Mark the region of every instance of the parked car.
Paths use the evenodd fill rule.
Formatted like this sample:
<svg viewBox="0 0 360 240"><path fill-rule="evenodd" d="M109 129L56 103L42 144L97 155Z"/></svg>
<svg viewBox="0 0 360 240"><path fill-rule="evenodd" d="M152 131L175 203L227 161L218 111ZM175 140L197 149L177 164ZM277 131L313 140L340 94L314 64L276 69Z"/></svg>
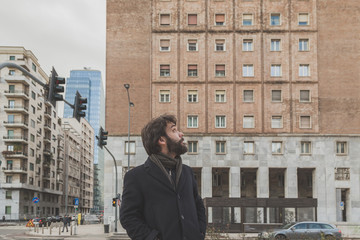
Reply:
<svg viewBox="0 0 360 240"><path fill-rule="evenodd" d="M328 223L316 222L301 222L297 223L289 223L284 225L281 229L275 230L271 232L265 232L259 233L258 238L262 240L265 239L290 240L292 239L297 240L301 239L322 240L324 239L329 240L334 240L341 239L341 231L333 225Z"/></svg>
<svg viewBox="0 0 360 240"><path fill-rule="evenodd" d="M62 216L55 216L55 221L58 222L62 222L62 218L63 220Z"/></svg>
<svg viewBox="0 0 360 240"><path fill-rule="evenodd" d="M87 224L96 224L100 223L100 219L95 215L85 215L84 218L84 223Z"/></svg>
<svg viewBox="0 0 360 240"><path fill-rule="evenodd" d="M47 219L43 217L39 218L40 217L37 217L33 219L33 224L37 226L42 227L44 225L45 227L47 223Z"/></svg>

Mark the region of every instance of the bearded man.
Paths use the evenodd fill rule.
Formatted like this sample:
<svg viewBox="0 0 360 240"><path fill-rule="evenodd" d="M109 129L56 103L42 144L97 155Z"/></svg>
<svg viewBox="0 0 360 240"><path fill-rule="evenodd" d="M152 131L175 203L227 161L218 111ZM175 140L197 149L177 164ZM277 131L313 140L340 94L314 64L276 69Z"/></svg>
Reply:
<svg viewBox="0 0 360 240"><path fill-rule="evenodd" d="M192 170L189 166L182 164L181 155L187 152L187 147L183 137L183 133L178 130L176 124L176 118L172 115L163 115L150 121L142 130L141 134L144 147L149 156L145 163L131 170L125 175L124 182L124 188L122 196L122 202L120 210L120 220L123 227L131 239L162 240L201 240L205 239L206 225L205 209L201 198L198 193L196 181Z"/></svg>

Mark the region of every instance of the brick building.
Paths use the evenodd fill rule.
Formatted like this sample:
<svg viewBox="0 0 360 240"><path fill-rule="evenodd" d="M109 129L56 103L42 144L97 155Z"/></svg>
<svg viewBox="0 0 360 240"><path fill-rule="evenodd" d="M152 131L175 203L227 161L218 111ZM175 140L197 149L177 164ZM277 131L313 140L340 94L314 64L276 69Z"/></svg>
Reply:
<svg viewBox="0 0 360 240"><path fill-rule="evenodd" d="M255 223L279 223L291 220L319 220L335 222L360 222L359 160L360 126L359 95L359 43L357 34L360 29L360 24L356 18L360 3L354 0L343 2L332 0L241 0L237 1L221 0L163 0L143 1L107 0L107 70L106 127L109 132L109 149L114 150L122 177L127 165L128 101L123 84L130 83L130 99L136 105L131 110L130 167L143 164L146 158L140 136L141 128L152 118L164 113L175 114L178 119L178 125L189 145L189 151L182 160L194 169L202 197L212 200L220 197L238 199L264 199L265 204L208 209L208 222L213 222L250 224ZM105 219L113 214L110 200L114 195L114 166L108 154L105 162ZM307 199L311 199L308 205L296 204ZM269 199L275 199L280 205L271 205ZM294 201L285 207L287 199Z"/></svg>

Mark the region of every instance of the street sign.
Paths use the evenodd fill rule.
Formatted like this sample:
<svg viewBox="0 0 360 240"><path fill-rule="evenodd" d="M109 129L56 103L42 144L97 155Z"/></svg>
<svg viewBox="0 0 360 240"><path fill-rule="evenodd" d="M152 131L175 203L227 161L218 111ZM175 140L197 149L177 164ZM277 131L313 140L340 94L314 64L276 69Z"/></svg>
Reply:
<svg viewBox="0 0 360 240"><path fill-rule="evenodd" d="M76 198L74 200L74 205L77 206L79 205L79 200L80 199Z"/></svg>
<svg viewBox="0 0 360 240"><path fill-rule="evenodd" d="M340 210L344 210L344 202L342 201L340 201Z"/></svg>
<svg viewBox="0 0 360 240"><path fill-rule="evenodd" d="M38 203L39 202L39 198L37 197L35 197L31 200L35 203Z"/></svg>

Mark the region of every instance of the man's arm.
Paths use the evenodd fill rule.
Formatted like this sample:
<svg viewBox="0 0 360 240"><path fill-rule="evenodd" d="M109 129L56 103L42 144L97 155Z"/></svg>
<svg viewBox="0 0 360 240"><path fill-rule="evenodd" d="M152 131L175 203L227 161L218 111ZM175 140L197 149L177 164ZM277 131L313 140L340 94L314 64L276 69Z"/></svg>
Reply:
<svg viewBox="0 0 360 240"><path fill-rule="evenodd" d="M156 239L158 232L154 229L150 229L148 225L145 222L143 215L144 200L137 182L136 180L136 176L134 176L132 171L130 171L125 175L124 182L124 188L122 196L122 200L120 210L120 221L123 227L131 239L152 240Z"/></svg>
<svg viewBox="0 0 360 240"><path fill-rule="evenodd" d="M201 197L198 193L197 183L194 176L193 171L192 173L192 177L194 198L197 210L198 221L199 221L200 232L204 234L205 237L206 231L206 219L205 208Z"/></svg>

